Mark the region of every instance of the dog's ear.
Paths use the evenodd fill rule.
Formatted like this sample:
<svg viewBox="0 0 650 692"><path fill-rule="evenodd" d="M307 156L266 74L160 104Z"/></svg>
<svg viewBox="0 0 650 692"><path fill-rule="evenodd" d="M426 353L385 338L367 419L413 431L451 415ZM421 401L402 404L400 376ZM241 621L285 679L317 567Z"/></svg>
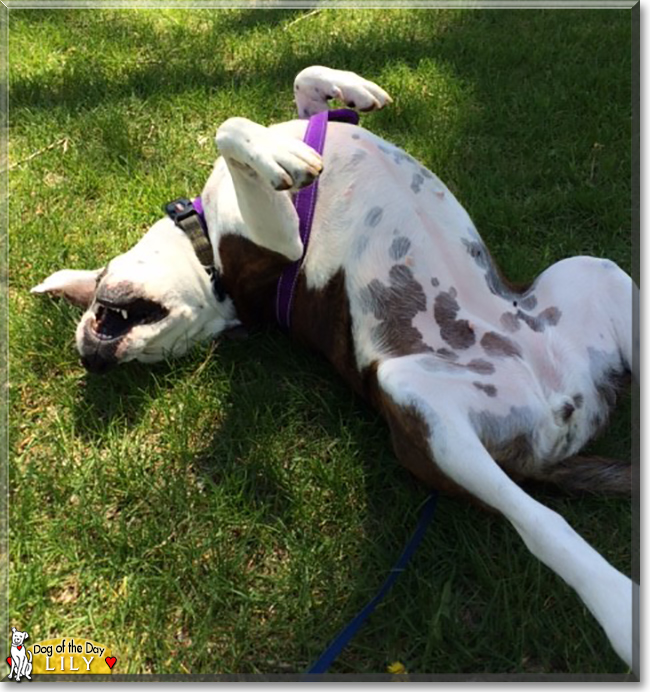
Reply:
<svg viewBox="0 0 650 692"><path fill-rule="evenodd" d="M23 640L25 640L29 638L29 634L26 632L23 633L24 637L23 635Z"/></svg>
<svg viewBox="0 0 650 692"><path fill-rule="evenodd" d="M16 631L16 627L12 627L12 633L15 633Z"/></svg>
<svg viewBox="0 0 650 692"><path fill-rule="evenodd" d="M49 294L63 297L71 303L85 309L90 305L95 291L97 279L102 270L60 270L51 275L38 285L32 288L30 292L34 294Z"/></svg>

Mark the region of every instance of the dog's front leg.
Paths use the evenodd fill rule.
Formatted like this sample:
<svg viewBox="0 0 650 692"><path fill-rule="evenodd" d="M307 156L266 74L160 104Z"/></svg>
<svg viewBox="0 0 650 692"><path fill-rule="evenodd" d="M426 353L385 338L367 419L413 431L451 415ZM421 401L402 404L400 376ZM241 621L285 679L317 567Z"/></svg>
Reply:
<svg viewBox="0 0 650 692"><path fill-rule="evenodd" d="M486 504L502 513L512 524L532 553L573 587L605 631L615 651L628 665L632 667L632 602L633 586L631 580L614 568L576 533L563 518L528 495L506 475L483 446L466 414L448 397L442 404L430 394L440 388L434 377L428 378L421 369L404 359L395 359L384 363L378 369L379 385L394 405L392 416L399 417L401 411L419 418L425 439L421 442L428 451L427 455L443 474Z"/></svg>
<svg viewBox="0 0 650 692"><path fill-rule="evenodd" d="M290 193L313 182L322 170L321 158L313 149L298 139L283 135L244 118L237 117L226 120L217 131L216 143L227 164L233 183L240 212L251 240L260 246L279 253L291 260L297 260L302 256L303 248L299 235L298 217L292 202Z"/></svg>

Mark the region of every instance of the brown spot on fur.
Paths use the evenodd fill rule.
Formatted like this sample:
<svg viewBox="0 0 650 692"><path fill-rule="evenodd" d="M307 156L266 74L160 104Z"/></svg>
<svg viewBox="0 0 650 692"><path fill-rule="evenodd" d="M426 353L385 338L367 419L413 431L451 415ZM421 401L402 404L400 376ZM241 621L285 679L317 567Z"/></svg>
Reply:
<svg viewBox="0 0 650 692"><path fill-rule="evenodd" d="M510 339L494 332L486 332L480 341L481 345L488 355L496 357L521 357L521 352L517 344Z"/></svg>
<svg viewBox="0 0 650 692"><path fill-rule="evenodd" d="M377 347L385 353L396 356L434 351L431 347L424 343L421 332L413 326L412 320L420 312L426 311L426 296L422 287L415 279L410 268L404 264L392 266L389 272L390 285L387 286L375 278L358 293L362 309L366 313L372 313L380 323L373 328L372 338Z"/></svg>
<svg viewBox="0 0 650 692"><path fill-rule="evenodd" d="M236 234L227 234L221 237L218 250L222 265L222 282L226 292L233 300L239 320L247 327L252 327L275 322L275 299L277 283L281 272L291 262L281 254L260 247L251 241Z"/></svg>
<svg viewBox="0 0 650 692"><path fill-rule="evenodd" d="M415 408L411 407L403 407L394 403L385 393L381 392L381 410L390 427L394 451L400 463L427 486L434 488L446 494L463 497L482 507L486 507L476 498L442 472L431 455L431 448L429 442L431 431L428 425Z"/></svg>
<svg viewBox="0 0 650 692"><path fill-rule="evenodd" d="M291 325L291 333L294 338L313 351L322 355L331 363L342 378L361 396L373 406L378 407L378 387L376 379L376 366L366 368L363 372L359 372L356 361L351 318L344 271L340 269L323 289L313 290L307 288L304 274L299 275L295 291Z"/></svg>
<svg viewBox="0 0 650 692"><path fill-rule="evenodd" d="M453 348L458 349L466 349L470 347L474 344L476 339L474 331L467 320L458 320L457 315L460 309L459 305L451 291L449 292L441 292L436 296L434 304L434 318L440 329L441 338Z"/></svg>
<svg viewBox="0 0 650 692"><path fill-rule="evenodd" d="M583 494L588 493L592 494L630 496L631 492L631 465L622 461L597 457L578 457L570 458L546 467L541 470L538 479L559 486L562 490L572 493Z"/></svg>

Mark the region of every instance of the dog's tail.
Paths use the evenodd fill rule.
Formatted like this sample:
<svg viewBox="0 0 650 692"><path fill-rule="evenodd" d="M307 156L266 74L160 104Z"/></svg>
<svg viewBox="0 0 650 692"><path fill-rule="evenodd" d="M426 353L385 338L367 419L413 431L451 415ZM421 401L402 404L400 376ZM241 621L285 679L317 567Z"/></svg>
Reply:
<svg viewBox="0 0 650 692"><path fill-rule="evenodd" d="M32 653L29 649L28 651L27 649L26 654L28 658L29 663L31 664L33 659L32 654Z"/></svg>
<svg viewBox="0 0 650 692"><path fill-rule="evenodd" d="M593 494L619 496L630 496L632 491L631 464L617 460L594 456L590 457L575 456L545 467L538 480L554 484L566 492L574 494Z"/></svg>

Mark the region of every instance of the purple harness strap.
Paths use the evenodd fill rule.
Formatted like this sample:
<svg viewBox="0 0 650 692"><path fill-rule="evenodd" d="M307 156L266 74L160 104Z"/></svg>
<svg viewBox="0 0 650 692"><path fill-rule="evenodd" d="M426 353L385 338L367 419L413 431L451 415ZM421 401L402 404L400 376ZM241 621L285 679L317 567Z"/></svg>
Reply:
<svg viewBox="0 0 650 692"><path fill-rule="evenodd" d="M199 216L202 224L204 228L208 228L205 222L204 211L201 198L202 197L198 196L192 200L192 202L194 209Z"/></svg>
<svg viewBox="0 0 650 692"><path fill-rule="evenodd" d="M294 203L299 219L299 232L303 245L303 254L301 258L284 269L278 281L276 295L276 318L281 327L289 330L293 297L299 272L307 250L318 192L318 178L312 184L300 190L294 197ZM355 124L359 123L359 115L354 111L347 109L337 109L322 112L312 116L309 120L303 141L318 153L322 154L329 120L340 121Z"/></svg>

